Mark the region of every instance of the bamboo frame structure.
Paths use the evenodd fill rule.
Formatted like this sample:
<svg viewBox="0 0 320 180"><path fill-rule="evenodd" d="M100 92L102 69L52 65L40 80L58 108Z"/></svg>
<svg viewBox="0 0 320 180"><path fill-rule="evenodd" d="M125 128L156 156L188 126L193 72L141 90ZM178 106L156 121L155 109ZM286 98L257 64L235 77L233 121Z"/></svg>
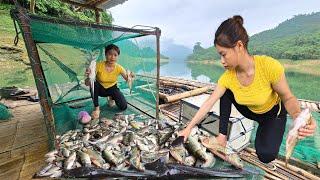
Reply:
<svg viewBox="0 0 320 180"><path fill-rule="evenodd" d="M54 142L56 132L52 107L53 105L51 97L49 92L47 82L43 70L37 47L35 42L32 37L30 22L30 18L31 19L39 20L51 23L56 23L68 25L87 27L103 30L111 30L116 31L137 33L141 36L152 35L156 36L157 54L157 83L156 114L156 118L159 118L159 83L160 55L160 41L161 31L159 28L149 27L149 29L138 29L126 28L118 26L111 26L99 24L85 22L73 21L67 21L45 17L36 16L27 13L26 10L19 5L16 0L14 0L16 7L16 9L11 10L11 14L12 18L18 22L22 30L22 35L24 39L26 47L31 64L33 75L35 79L35 83L39 94L40 103L49 138L50 149L56 148L56 144Z"/></svg>

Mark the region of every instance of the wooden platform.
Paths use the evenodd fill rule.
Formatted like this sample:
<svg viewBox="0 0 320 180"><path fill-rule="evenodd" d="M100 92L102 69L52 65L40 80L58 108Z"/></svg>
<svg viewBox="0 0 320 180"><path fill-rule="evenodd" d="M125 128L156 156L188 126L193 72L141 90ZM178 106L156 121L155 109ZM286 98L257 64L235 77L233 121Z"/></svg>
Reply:
<svg viewBox="0 0 320 180"><path fill-rule="evenodd" d="M44 155L49 151L48 146L48 138L43 118L43 115L40 109L40 105L37 103L31 103L27 101L8 101L4 103L13 108L11 110L14 117L8 121L0 123L0 179L31 179L35 172L45 164Z"/></svg>

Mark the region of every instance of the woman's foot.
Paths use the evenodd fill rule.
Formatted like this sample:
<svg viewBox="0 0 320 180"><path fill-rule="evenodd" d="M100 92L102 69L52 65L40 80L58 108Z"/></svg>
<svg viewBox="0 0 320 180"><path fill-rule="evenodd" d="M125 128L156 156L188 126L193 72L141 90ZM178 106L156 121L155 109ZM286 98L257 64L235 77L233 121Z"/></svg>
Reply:
<svg viewBox="0 0 320 180"><path fill-rule="evenodd" d="M108 96L110 97L107 97L109 107L111 107L115 106L115 101L111 98L113 97Z"/></svg>
<svg viewBox="0 0 320 180"><path fill-rule="evenodd" d="M100 115L100 111L101 110L97 109L93 111L92 114L92 119L98 119Z"/></svg>

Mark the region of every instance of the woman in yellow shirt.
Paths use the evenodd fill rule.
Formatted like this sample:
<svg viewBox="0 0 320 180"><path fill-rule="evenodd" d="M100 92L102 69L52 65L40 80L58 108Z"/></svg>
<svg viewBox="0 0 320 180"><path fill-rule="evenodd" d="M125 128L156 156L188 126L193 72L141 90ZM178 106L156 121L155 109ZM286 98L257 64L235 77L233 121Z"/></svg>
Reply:
<svg viewBox="0 0 320 180"><path fill-rule="evenodd" d="M276 60L267 56L253 56L248 53L247 47L249 39L246 31L243 25L243 20L241 16L235 16L226 20L220 25L215 34L214 44L218 52L221 56L221 62L226 70L219 79L217 87L210 97L206 100L187 127L178 134L186 139L189 135L191 130L205 115L212 107L219 98L220 100L220 115L219 134L216 139L220 145L226 146L227 140L226 136L227 134L228 123L231 111L231 105L233 104L241 114L249 119L257 121L259 125L256 133L255 144L256 152L260 161L267 163L275 159L278 154L285 128L287 117L287 111L293 120L298 116L301 111L299 104L295 96L291 92L286 80L283 66ZM310 136L315 132L316 123L313 118L311 124L299 129L299 138Z"/></svg>
<svg viewBox="0 0 320 180"><path fill-rule="evenodd" d="M99 118L100 110L98 99L99 96L103 97L111 97L111 99L109 98L109 102L114 101L120 110L125 110L127 107L127 103L124 96L121 92L117 86L117 79L120 74L127 82L128 78L127 73L123 67L117 63L118 56L120 55L120 51L119 47L113 44L111 44L105 47L105 52L106 60L96 63L96 81L94 84L94 94L92 94L95 109L92 113L93 118ZM88 76L90 73L90 69L86 69L86 75ZM89 85L88 81L86 84Z"/></svg>

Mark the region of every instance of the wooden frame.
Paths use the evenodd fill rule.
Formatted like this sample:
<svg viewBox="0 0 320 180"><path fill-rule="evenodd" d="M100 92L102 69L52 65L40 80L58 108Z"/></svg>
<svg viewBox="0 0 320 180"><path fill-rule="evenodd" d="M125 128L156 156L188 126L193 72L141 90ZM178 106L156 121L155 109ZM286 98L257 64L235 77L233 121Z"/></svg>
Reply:
<svg viewBox="0 0 320 180"><path fill-rule="evenodd" d="M39 94L40 103L49 138L50 149L54 149L57 145L54 140L56 135L54 119L52 107L53 103L49 92L47 83L44 74L41 62L36 44L32 37L30 22L30 19L35 19L53 23L81 26L105 30L112 30L116 31L127 32L140 33L141 36L148 35L156 35L157 53L157 86L156 109L156 118L159 119L159 81L160 73L159 75L160 63L160 40L161 30L158 28L153 28L154 30L133 29L129 28L120 27L103 25L98 24L81 22L73 21L66 21L54 19L46 17L41 17L27 14L26 10L19 6L16 0L14 0L17 8L11 11L11 17L18 22L21 28L26 47L31 64L33 75L35 79L35 83Z"/></svg>

